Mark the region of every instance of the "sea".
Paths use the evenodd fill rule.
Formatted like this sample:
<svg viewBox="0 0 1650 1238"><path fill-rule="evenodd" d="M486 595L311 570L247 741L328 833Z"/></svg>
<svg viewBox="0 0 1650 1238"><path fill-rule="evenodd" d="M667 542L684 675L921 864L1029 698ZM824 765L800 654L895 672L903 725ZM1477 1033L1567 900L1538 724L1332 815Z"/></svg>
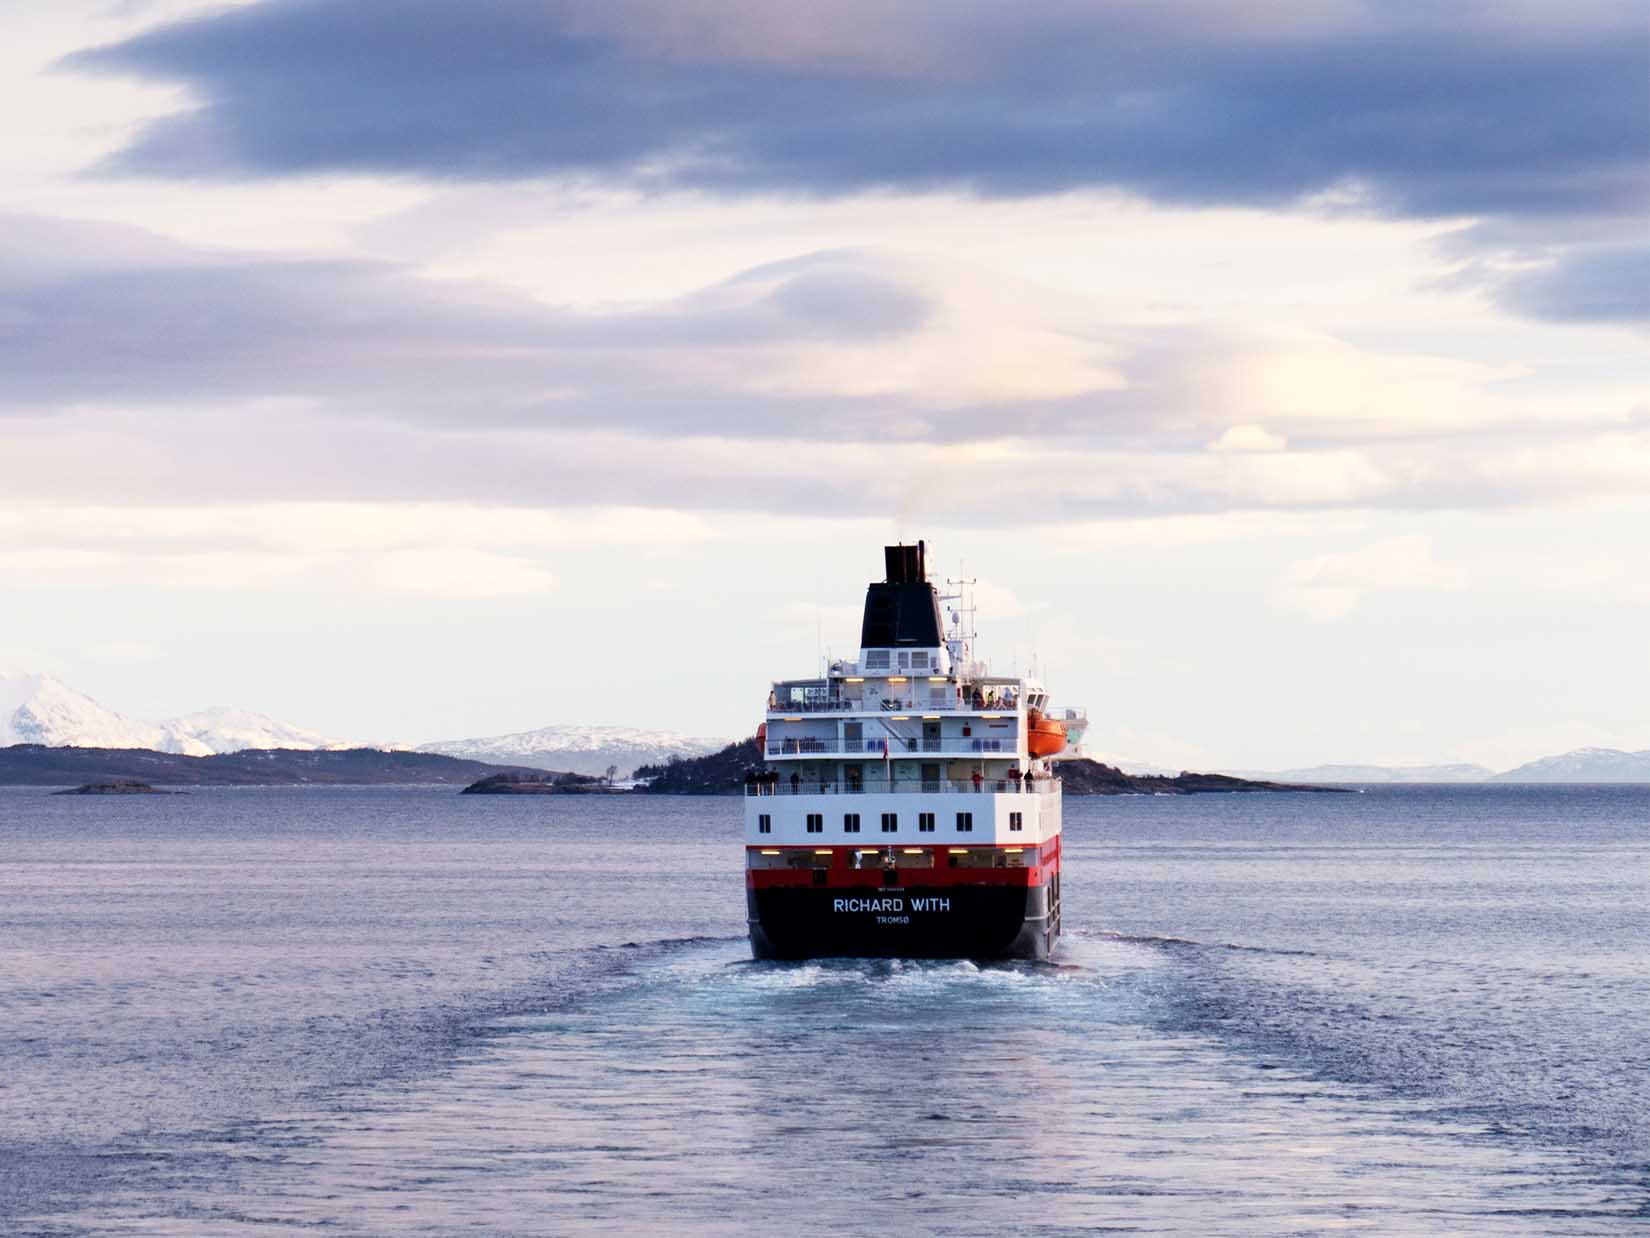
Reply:
<svg viewBox="0 0 1650 1238"><path fill-rule="evenodd" d="M1052 964L872 961L752 963L745 936L739 799L651 797L459 797L452 788L208 789L157 797L55 797L33 788L0 788L0 1232L8 1234L1309 1234L1618 1235L1650 1233L1650 786L1373 786L1360 793L1068 799L1063 939Z"/></svg>

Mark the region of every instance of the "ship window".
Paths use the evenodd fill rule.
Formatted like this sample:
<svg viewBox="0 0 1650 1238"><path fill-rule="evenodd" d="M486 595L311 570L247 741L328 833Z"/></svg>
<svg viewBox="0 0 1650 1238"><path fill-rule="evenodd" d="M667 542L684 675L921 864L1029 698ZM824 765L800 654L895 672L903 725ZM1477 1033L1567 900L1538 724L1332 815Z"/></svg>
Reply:
<svg viewBox="0 0 1650 1238"><path fill-rule="evenodd" d="M857 813L848 813L844 815L844 833L856 834L860 832L860 815Z"/></svg>
<svg viewBox="0 0 1650 1238"><path fill-rule="evenodd" d="M928 665L928 655L927 651L913 651L910 656L910 669L927 669Z"/></svg>
<svg viewBox="0 0 1650 1238"><path fill-rule="evenodd" d="M881 830L885 833L893 833L897 831L897 814L893 813L883 813L881 816Z"/></svg>
<svg viewBox="0 0 1650 1238"><path fill-rule="evenodd" d="M972 832L973 828L973 821L972 812L958 812L956 820L956 826L957 832Z"/></svg>
<svg viewBox="0 0 1650 1238"><path fill-rule="evenodd" d="M878 669L887 669L889 665L889 654L887 650L867 650L865 661L867 670Z"/></svg>
<svg viewBox="0 0 1650 1238"><path fill-rule="evenodd" d="M919 813L919 821L918 826L919 832L934 832L935 828L935 814L930 812Z"/></svg>
<svg viewBox="0 0 1650 1238"><path fill-rule="evenodd" d="M758 832L762 834L768 834L772 832L771 814L760 814L758 818Z"/></svg>
<svg viewBox="0 0 1650 1238"><path fill-rule="evenodd" d="M1021 812L1011 812L1009 815L1009 830L1013 832L1018 832L1022 830L1023 826L1023 816Z"/></svg>
<svg viewBox="0 0 1650 1238"><path fill-rule="evenodd" d="M829 851L823 854L813 853L805 849L790 848L761 851L752 850L748 854L748 867L755 870L825 870L830 868L832 857Z"/></svg>
<svg viewBox="0 0 1650 1238"><path fill-rule="evenodd" d="M823 814L815 813L811 813L806 815L806 832L812 834L823 833Z"/></svg>
<svg viewBox="0 0 1650 1238"><path fill-rule="evenodd" d="M1040 855L1036 848L1008 848L980 847L976 848L951 848L947 857L949 868L1036 868Z"/></svg>

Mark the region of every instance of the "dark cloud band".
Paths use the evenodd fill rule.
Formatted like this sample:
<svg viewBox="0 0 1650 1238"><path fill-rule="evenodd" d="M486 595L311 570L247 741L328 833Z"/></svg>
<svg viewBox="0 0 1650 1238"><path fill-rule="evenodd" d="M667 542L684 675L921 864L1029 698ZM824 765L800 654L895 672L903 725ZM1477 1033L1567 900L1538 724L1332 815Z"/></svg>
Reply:
<svg viewBox="0 0 1650 1238"><path fill-rule="evenodd" d="M75 68L187 82L202 106L153 125L114 161L126 173L232 176L352 170L478 180L579 175L652 186L835 194L885 188L1023 195L1107 185L1174 202L1274 204L1353 185L1389 209L1421 215L1581 215L1633 213L1646 203L1650 112L1645 13L1640 5L1598 8L1567 28L1519 29L1515 10L1471 5L1445 23L1431 5L1371 5L1352 23L1313 24L1321 5L1262 5L1267 25L1173 28L1157 5L1081 6L1030 0L1006 23L993 5L915 2L841 12L841 21L876 21L847 56L797 54L786 46L724 47L713 33L682 45L635 33L671 15L632 0L629 20L589 21L589 7L567 0L350 0L273 0L157 30L71 58Z"/></svg>

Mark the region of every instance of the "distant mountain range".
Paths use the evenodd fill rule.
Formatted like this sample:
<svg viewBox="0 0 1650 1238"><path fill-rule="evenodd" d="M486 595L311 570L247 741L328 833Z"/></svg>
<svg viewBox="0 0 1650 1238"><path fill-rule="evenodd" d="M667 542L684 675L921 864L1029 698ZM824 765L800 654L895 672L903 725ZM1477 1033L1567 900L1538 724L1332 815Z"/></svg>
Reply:
<svg viewBox="0 0 1650 1238"><path fill-rule="evenodd" d="M1540 759L1492 777L1493 782L1551 782L1650 783L1650 749L1633 752L1602 748L1583 748L1564 754Z"/></svg>
<svg viewBox="0 0 1650 1238"><path fill-rule="evenodd" d="M158 722L136 721L100 705L97 701L45 674L0 675L0 747L19 743L116 749L140 749L197 756L251 749L327 749L347 746L321 735L242 708L216 707Z"/></svg>
<svg viewBox="0 0 1650 1238"><path fill-rule="evenodd" d="M120 750L142 750L198 756L256 750L343 750L363 747L244 709L217 707L157 722L135 720L108 708L47 674L0 675L0 745L33 744ZM611 765L624 774L641 765L702 755L724 746L726 738L691 738L663 730L604 726L551 726L536 730L484 738L450 740L422 745L415 750L482 763L601 775Z"/></svg>
<svg viewBox="0 0 1650 1238"><path fill-rule="evenodd" d="M1601 748L1583 748L1531 762L1500 774L1482 765L1458 764L1420 766L1328 765L1273 771L1236 770L1228 771L1242 777L1314 784L1538 782L1571 783L1650 783L1650 750L1634 752Z"/></svg>
<svg viewBox="0 0 1650 1238"><path fill-rule="evenodd" d="M668 731L606 726L571 726L563 725L492 737L443 741L421 745L415 750L493 763L589 774L604 774L611 765L622 775L643 766L663 764L673 757L688 759L716 751L729 744L729 739L687 737Z"/></svg>

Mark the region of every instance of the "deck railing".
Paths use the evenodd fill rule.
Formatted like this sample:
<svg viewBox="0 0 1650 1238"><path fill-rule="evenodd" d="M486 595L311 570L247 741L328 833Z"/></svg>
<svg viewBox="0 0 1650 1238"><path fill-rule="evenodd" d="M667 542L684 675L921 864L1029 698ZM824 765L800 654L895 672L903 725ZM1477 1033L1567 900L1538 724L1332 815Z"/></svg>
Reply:
<svg viewBox="0 0 1650 1238"><path fill-rule="evenodd" d="M766 756L838 755L842 754L883 756L885 741L889 756L913 753L962 756L1017 753L1017 741L1013 735L997 737L922 737L880 736L858 739L796 737L767 741Z"/></svg>
<svg viewBox="0 0 1650 1238"><path fill-rule="evenodd" d="M1058 779L1017 780L1009 779L983 779L978 785L971 780L943 779L879 780L867 779L859 783L816 781L780 777L777 782L767 781L745 784L746 796L910 794L1016 794L1059 795L1062 787Z"/></svg>
<svg viewBox="0 0 1650 1238"><path fill-rule="evenodd" d="M835 697L805 702L780 703L769 706L767 711L770 717L781 718L786 715L798 715L832 713L888 713L892 712L927 713L1015 713L1017 705L1014 701L987 703L983 701L960 700L950 697L936 701L904 696L867 696L860 698Z"/></svg>
<svg viewBox="0 0 1650 1238"><path fill-rule="evenodd" d="M844 697L838 693L809 700L775 701L766 708L770 716L783 716L789 713L952 713L1012 713L1021 705L1017 693L998 693L989 698L983 693L970 693L961 698L948 690L937 695L922 692L924 685L920 682L907 685L888 685L888 692L874 692L869 686L857 697ZM912 692L898 692L898 687L910 687Z"/></svg>

